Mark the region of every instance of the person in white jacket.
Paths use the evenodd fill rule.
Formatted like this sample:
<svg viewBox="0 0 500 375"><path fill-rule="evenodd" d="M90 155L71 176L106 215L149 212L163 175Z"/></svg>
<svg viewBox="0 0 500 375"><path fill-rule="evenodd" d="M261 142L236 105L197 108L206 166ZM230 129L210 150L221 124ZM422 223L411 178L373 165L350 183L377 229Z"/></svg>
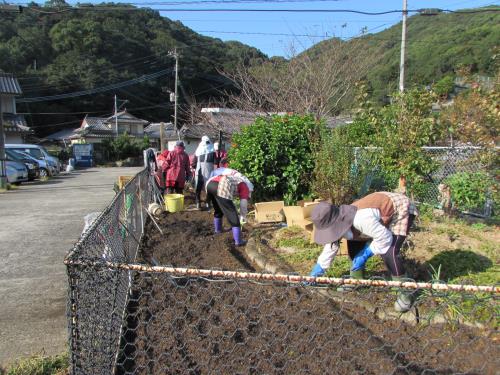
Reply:
<svg viewBox="0 0 500 375"><path fill-rule="evenodd" d="M339 249L339 240L343 238L348 240L348 248L352 263L350 274L352 278L361 279L368 259L375 254L380 255L391 275L393 280L402 280L406 278L406 272L399 253L413 220L418 213L414 205L406 195L388 192L376 192L368 195L350 205L335 206L325 202L320 202L313 210L311 217L315 227L315 242L325 246L310 274L315 277L322 276L331 265ZM411 295L407 293L399 293L395 306L396 310L402 312L408 311L412 304Z"/></svg>

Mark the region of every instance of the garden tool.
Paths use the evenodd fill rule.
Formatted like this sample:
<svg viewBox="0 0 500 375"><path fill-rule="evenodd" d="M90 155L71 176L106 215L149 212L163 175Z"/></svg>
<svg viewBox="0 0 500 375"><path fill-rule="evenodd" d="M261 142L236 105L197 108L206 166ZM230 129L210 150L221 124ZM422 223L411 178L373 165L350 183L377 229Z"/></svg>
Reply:
<svg viewBox="0 0 500 375"><path fill-rule="evenodd" d="M414 301L415 292L407 289L399 289L397 295L397 299L394 305L394 308L396 312L404 313L409 311L413 305ZM393 276L392 279L394 281L403 282L409 280L405 274L401 276Z"/></svg>

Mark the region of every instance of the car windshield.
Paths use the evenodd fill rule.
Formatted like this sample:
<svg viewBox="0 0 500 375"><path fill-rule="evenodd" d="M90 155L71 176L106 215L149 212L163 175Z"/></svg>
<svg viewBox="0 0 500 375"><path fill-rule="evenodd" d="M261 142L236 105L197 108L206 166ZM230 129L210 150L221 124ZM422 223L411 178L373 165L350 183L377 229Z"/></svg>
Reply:
<svg viewBox="0 0 500 375"><path fill-rule="evenodd" d="M17 153L10 150L6 149L5 152L8 158L9 158L15 161L20 161L22 160L22 156Z"/></svg>
<svg viewBox="0 0 500 375"><path fill-rule="evenodd" d="M39 160L41 160L45 157L44 156L41 151L37 148L19 148L21 149L16 149L16 151L24 152L35 158Z"/></svg>

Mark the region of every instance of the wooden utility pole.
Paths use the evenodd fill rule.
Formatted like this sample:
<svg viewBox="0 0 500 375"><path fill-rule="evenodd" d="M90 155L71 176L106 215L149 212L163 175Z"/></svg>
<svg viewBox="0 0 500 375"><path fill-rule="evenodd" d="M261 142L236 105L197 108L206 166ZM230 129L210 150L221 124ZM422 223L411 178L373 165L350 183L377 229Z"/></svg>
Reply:
<svg viewBox="0 0 500 375"><path fill-rule="evenodd" d="M160 152L163 152L164 150L164 137L165 139L164 130L164 124L162 121L160 124Z"/></svg>
<svg viewBox="0 0 500 375"><path fill-rule="evenodd" d="M400 68L399 87L399 91L402 92L404 91L405 67L405 61L406 39L406 33L407 9L407 0L403 0L403 8L402 31L401 49L400 62Z"/></svg>
<svg viewBox="0 0 500 375"><path fill-rule="evenodd" d="M5 140L4 133L3 116L2 99L3 97L0 93L0 189L6 189L7 185L6 168L5 162L6 158L5 153Z"/></svg>
<svg viewBox="0 0 500 375"><path fill-rule="evenodd" d="M118 103L117 96L115 93L114 100L114 107L115 107L114 111L115 119L115 126L116 136L118 136L118 122L117 118L118 108Z"/></svg>

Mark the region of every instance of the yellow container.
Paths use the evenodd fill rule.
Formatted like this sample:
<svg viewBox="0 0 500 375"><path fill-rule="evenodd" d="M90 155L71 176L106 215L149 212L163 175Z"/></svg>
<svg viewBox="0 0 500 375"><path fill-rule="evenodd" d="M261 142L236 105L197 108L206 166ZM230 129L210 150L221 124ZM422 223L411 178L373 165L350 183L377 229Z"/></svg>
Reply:
<svg viewBox="0 0 500 375"><path fill-rule="evenodd" d="M184 195L180 194L165 194L164 197L166 208L166 210L172 213L182 211L184 208Z"/></svg>
<svg viewBox="0 0 500 375"><path fill-rule="evenodd" d="M118 179L118 186L120 190L124 188L124 187L128 182L134 178L134 176L119 176Z"/></svg>

